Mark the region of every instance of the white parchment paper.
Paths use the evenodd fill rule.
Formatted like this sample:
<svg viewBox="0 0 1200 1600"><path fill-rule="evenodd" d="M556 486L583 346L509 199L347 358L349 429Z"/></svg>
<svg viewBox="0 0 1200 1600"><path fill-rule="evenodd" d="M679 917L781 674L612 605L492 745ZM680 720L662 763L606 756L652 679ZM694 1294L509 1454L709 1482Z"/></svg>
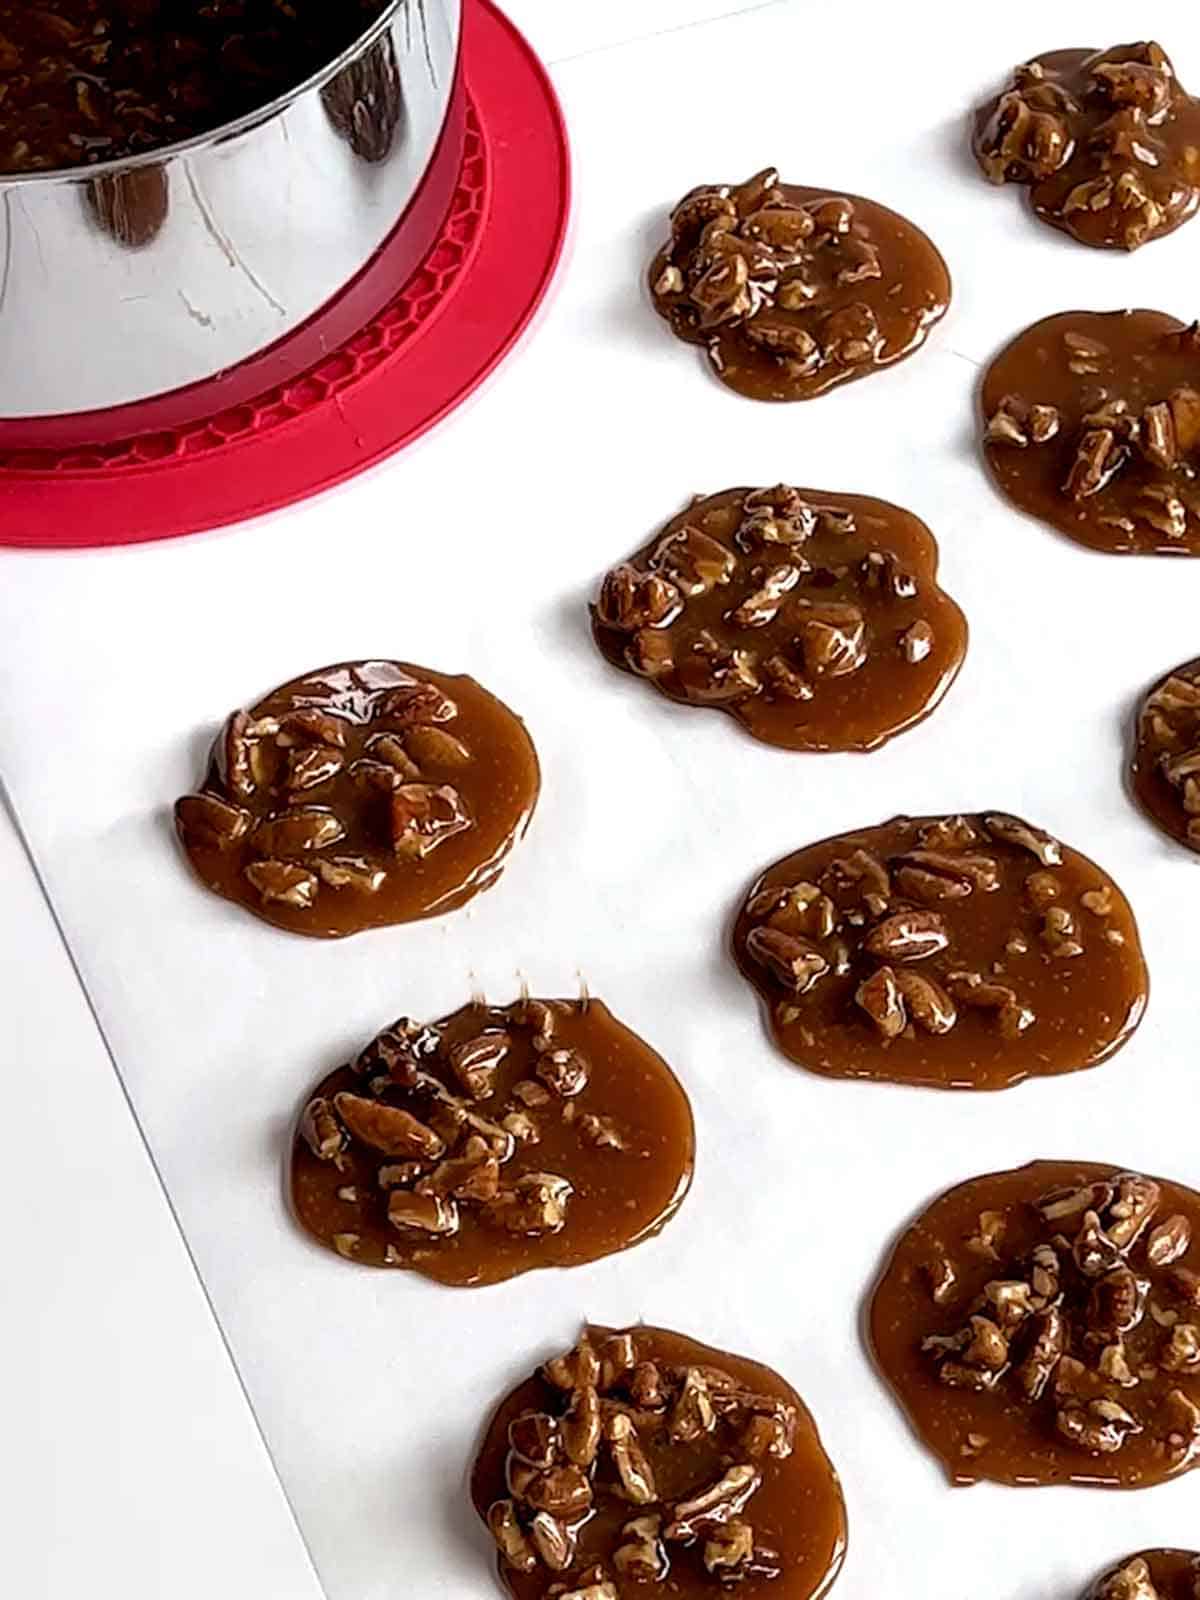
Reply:
<svg viewBox="0 0 1200 1600"><path fill-rule="evenodd" d="M463 1599L492 1593L488 1544L465 1503L462 1483L479 1424L494 1398L585 1318L660 1321L776 1365L805 1394L843 1476L852 1533L840 1600L1072 1597L1094 1568L1141 1544L1197 1542L1200 1475L1140 1494L948 1488L875 1378L859 1337L862 1300L895 1227L951 1182L1037 1156L1109 1159L1197 1183L1196 861L1152 832L1122 793L1125 722L1143 684L1200 648L1200 563L1093 556L1007 509L988 488L972 439L979 364L1029 320L1064 308L1145 305L1194 316L1200 222L1130 258L1086 251L1030 220L1018 192L990 190L964 153L965 109L1015 61L1040 49L1157 34L1200 88L1200 22L1189 7L1098 3L1041 7L785 5L574 61L556 73L574 139L578 193L574 246L557 294L535 335L486 390L422 445L338 492L239 530L119 553L3 556L0 603L0 765L332 1600ZM693 1096L700 1138L695 1188L658 1240L592 1267L470 1292L354 1269L306 1244L283 1208L279 1162L293 1109L311 1081L399 1011L436 1017L478 985L502 1000L525 974L536 993L573 993L579 976L671 1060ZM820 1081L775 1057L725 952L727 921L747 880L787 848L895 813L990 806L1020 811L1099 859L1126 889L1139 916L1154 986L1146 1021L1130 1046L1099 1070L984 1097ZM445 919L327 945L281 934L200 890L175 851L168 807L198 776L211 731L226 712L304 668L374 654L471 673L525 715L543 760L545 791L529 835L495 890ZM892 498L926 518L941 542L944 582L968 612L972 645L958 685L928 723L869 757L803 757L757 747L725 718L676 708L606 666L590 644L584 605L604 567L634 548L692 492L781 479ZM924 352L897 369L804 406L759 406L723 391L657 321L641 293L641 274L670 202L695 182L742 178L771 161L791 179L872 194L925 226L950 261L956 301Z"/></svg>

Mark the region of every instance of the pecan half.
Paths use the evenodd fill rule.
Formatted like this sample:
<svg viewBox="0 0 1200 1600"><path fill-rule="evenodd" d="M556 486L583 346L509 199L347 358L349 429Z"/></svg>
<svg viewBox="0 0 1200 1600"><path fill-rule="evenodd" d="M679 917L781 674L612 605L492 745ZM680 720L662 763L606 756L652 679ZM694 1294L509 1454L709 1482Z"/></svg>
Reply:
<svg viewBox="0 0 1200 1600"><path fill-rule="evenodd" d="M811 941L769 926L752 928L746 939L746 947L749 954L772 973L787 990L798 995L805 993L829 971L829 961Z"/></svg>
<svg viewBox="0 0 1200 1600"><path fill-rule="evenodd" d="M620 1491L624 1498L635 1504L650 1504L658 1498L653 1471L630 1418L622 1412L615 1412L608 1417L604 1427L604 1434L620 1486Z"/></svg>
<svg viewBox="0 0 1200 1600"><path fill-rule="evenodd" d="M445 1151L445 1143L433 1130L404 1109L387 1105L344 1090L334 1096L334 1105L339 1118L352 1136L385 1155L420 1160L437 1160Z"/></svg>
<svg viewBox="0 0 1200 1600"><path fill-rule="evenodd" d="M186 842L194 847L228 850L247 833L252 820L249 812L214 795L204 792L181 797L175 804L175 815Z"/></svg>
<svg viewBox="0 0 1200 1600"><path fill-rule="evenodd" d="M258 823L252 834L253 847L266 856L288 855L319 850L337 842L345 836L345 830L339 818L331 811L317 806L303 806L286 810Z"/></svg>
<svg viewBox="0 0 1200 1600"><path fill-rule="evenodd" d="M870 954L884 960L908 962L924 960L945 949L949 942L949 934L942 916L930 910L905 910L892 913L874 926L863 941L863 948Z"/></svg>

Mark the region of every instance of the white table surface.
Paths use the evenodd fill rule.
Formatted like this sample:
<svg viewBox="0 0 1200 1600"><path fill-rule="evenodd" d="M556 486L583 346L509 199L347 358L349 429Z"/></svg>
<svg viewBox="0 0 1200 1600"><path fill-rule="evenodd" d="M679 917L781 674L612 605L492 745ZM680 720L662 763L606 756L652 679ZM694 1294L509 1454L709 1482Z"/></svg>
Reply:
<svg viewBox="0 0 1200 1600"><path fill-rule="evenodd" d="M32 1600L75 1600L117 1589L132 1600L187 1600L194 1594L306 1599L317 1591L299 1538L102 1046L8 825L0 815L0 953L10 1114L43 1133L4 1172L15 1188L6 1216L30 1218L25 1231L8 1240L3 1342L8 1396L0 1430L0 1591ZM961 750L961 804L1003 785L1002 802L1068 827L1075 814L1073 771L1047 760L1035 769L1015 772L966 707L1010 665L1015 705L1035 703L1037 663L1017 655L1010 638L1027 600L997 542L1011 532L1020 553L1037 552L1049 594L1074 594L1092 636L1121 628L1120 596L1144 614L1162 598L1158 637L1123 638L1127 659L1098 659L1080 696L1087 716L1072 716L1073 759L1098 774L1116 759L1120 714L1130 687L1160 665L1194 653L1193 611L1184 592L1196 574L1190 567L1167 595L1155 562L1120 567L1120 578L1028 524L1015 522L980 493L963 417L932 416L920 450L888 436L892 395L967 392L974 365L1023 319L981 290L998 251L1011 247L1031 264L1019 286L1058 310L1071 292L1062 286L1064 267L1076 275L1081 304L1132 300L1183 311L1187 230L1127 266L1083 253L1055 255L1056 245L1036 237L1012 193L947 226L959 277L953 315L929 352L876 386L822 403L813 420L860 416L877 429L878 448L861 482L851 482L856 467L850 441L828 440L808 480L895 495L944 531L939 517L951 517L943 540L948 585L972 607L973 647L962 690L931 723L923 749ZM582 70L583 58L738 8L726 0L510 0L513 15L555 64L573 127L579 131L580 225L567 288L533 346L520 354L461 419L454 419L422 448L356 486L239 534L227 533L174 549L94 557L98 594L114 591L124 576L145 587L147 634L168 650L176 639L154 596L178 592L195 575L198 596L221 594L239 547L259 575L270 574L273 553L296 550L318 558L327 521L340 507L373 507L384 527L388 483L404 481L424 504L454 464L456 429L503 431L505 402L533 407L549 379L567 394L580 379L574 357L582 341L593 359L600 394L625 395L622 379L637 366L628 416L611 424L628 455L664 415L703 414L690 455L641 469L635 516L668 515L682 489L769 479L793 458L793 420L783 407L763 416L757 438L732 439L726 420L745 414L730 397L705 391L688 355L664 339L650 348L640 310L635 329L605 251L623 192L619 142L610 148L611 92ZM1058 1537L1044 1534L1058 1492L1019 1509L1054 1547L1031 1590L1028 1572L1004 1563L1012 1551L992 1508L1012 1503L975 1490L946 1505L946 1493L925 1458L906 1454L904 1492L888 1495L869 1469L877 1435L859 1423L856 1407L826 1403L820 1420L846 1471L856 1513L870 1517L899 1552L908 1539L909 1508L975 1530L989 1573L1004 1573L978 1600L1061 1600L1096 1560L1119 1552L1126 1544L1119 1521L1151 1540L1180 1542L1195 1527L1196 1482L1115 1503L1111 1534L1103 1533L1098 1497L1066 1493ZM1067 1147L1080 1140L1078 1105L1095 1125L1111 1126L1114 1070L1018 1093L994 1119L975 1114L970 1149L962 1145L964 1106L943 1096L922 1100L929 1150L947 1178L1007 1162L1014 1149L1001 1121L1023 1106L1031 1119L1020 1154L1096 1154ZM104 623L90 609L87 556L68 562L0 556L0 590L11 580L5 695L26 690L17 663L22 639L44 645L60 634L68 670L50 674L56 695L70 690L72 649L103 649ZM1168 976L1139 1040L1131 1047L1147 1075L1175 1070L1168 1018L1186 1016L1178 962L1170 960L1180 929L1164 910L1145 924L1152 966ZM752 1053L771 1097L805 1096L819 1118L848 1104L839 1086L794 1084L774 1073L743 998L712 951L702 955L730 1008L731 1061ZM1178 862L1147 846L1139 825L1107 783L1088 780L1092 822L1113 842L1108 858L1120 876L1128 861L1160 885L1179 884ZM593 662L587 692L622 707L638 759L670 779L668 750L681 731L671 708L653 707L634 684L626 697ZM690 127L677 159L679 187L701 176L738 177L757 150L754 128ZM583 555L545 554L556 587L577 600L584 577L643 537L605 527L598 507L586 507ZM728 857L726 892L769 857L761 828L748 847L699 787L687 794L689 842L707 825ZM822 156L826 178L905 203L904 149L878 152L878 185L871 162L844 167L833 142ZM807 805L830 817L867 821L849 808L861 783L859 767L835 759L821 766L828 790L816 796L807 764L798 785ZM617 247L617 268L643 256L647 221L674 188L640 186ZM1076 22L1057 21L1050 39L1029 18L1024 50L1094 35L1116 37L1113 6L1102 4L1104 27L1085 22L1098 8L1072 4ZM1153 1103L1139 1096L1124 1119L1122 1157L1151 1166L1157 1142ZM563 804L586 811L586 796L574 785L543 808L539 849L558 847L564 877L571 871ZM922 1147L897 1148L893 1162L903 1211L937 1183ZM818 1393L836 1396L843 1373L861 1371L834 1347L805 1349L806 1376ZM640 1253L596 1270L578 1291L599 1316ZM854 1544L841 1594L863 1597L879 1589L870 1549ZM631 53L630 83L651 92L675 50ZM546 643L587 673L573 623L543 617ZM695 747L707 749L715 770L734 748L714 719L697 719ZM703 1191L663 1239L678 1243L681 1264L702 1220ZM906 760L904 741L872 760L871 781L894 786ZM54 872L86 867L87 826L71 827ZM795 155L782 105L763 111L777 142L763 160ZM945 795L945 766L909 789L913 810ZM952 167L944 152L951 127L922 129L921 158ZM730 1295L713 1305L716 1332L735 1339L742 1314ZM1192 78L1200 67L1200 35L1192 21L1176 50ZM517 467L491 456L504 492L515 498L530 487ZM1052 750L1056 726L1052 707L1041 705L1030 735ZM736 746L746 781L768 770L770 754ZM460 1592L485 1592L476 1551L462 1567ZM717 462L715 481L678 483L689 462ZM221 924L220 907L194 905L201 940ZM797 0L769 8L828 19L833 8ZM175 759L173 723L151 754L168 770ZM999 73L1013 52L989 64L985 40L968 70ZM44 1155L72 1179L46 1194ZM179 647L198 650L211 641L189 621ZM800 842L780 817L770 836L780 849ZM557 437L567 459L577 444L565 413ZM502 900L480 904L482 929L494 928ZM873 1103L904 1114L904 1096L883 1091ZM897 1418L882 1423L890 1450L904 1445ZM710 1113L721 1095L716 1080L697 1085ZM840 1155L853 1161L855 1129L842 1128ZM118 821L108 842L127 851L132 837ZM925 473L924 450L937 453L939 483ZM897 1592L917 1600L912 1574L900 1575ZM764 1138L767 1104L757 1105L750 1119ZM561 1316L579 1294L557 1285ZM504 692L494 659L480 675ZM665 1280L677 1271L671 1252L658 1256ZM1069 670L1069 661L1052 637L1047 654ZM668 979L683 969L679 951L663 966ZM571 487L561 466L551 476L558 493ZM664 143L680 127L664 117L658 132ZM761 1204L755 1223L766 1231L775 1221ZM406 1593L401 1574L393 1571L389 1595ZM47 1250L43 1233L67 1241L60 1251ZM37 796L36 775L24 774L25 794ZM103 762L103 745L87 746L87 759ZM97 692L95 684L78 682L79 696ZM38 1202L19 1206L36 1182ZM1139 293L1106 286L1137 281ZM323 625L322 637L339 637L338 626ZM130 1038L138 1031L136 1014L125 1022ZM426 637L437 634L438 618L428 620Z"/></svg>
<svg viewBox="0 0 1200 1600"><path fill-rule="evenodd" d="M0 1298L0 1528L0 1593L18 1600L75 1600L119 1594L129 1600L319 1600L322 1591L238 1379L73 968L9 813L0 799L0 988L5 1014L0 1046L8 1113L22 1134L8 1142L0 1173L0 1207L6 1219L4 1291ZM510 0L507 10L548 63L754 6L727 0L611 0L601 7L560 0Z"/></svg>

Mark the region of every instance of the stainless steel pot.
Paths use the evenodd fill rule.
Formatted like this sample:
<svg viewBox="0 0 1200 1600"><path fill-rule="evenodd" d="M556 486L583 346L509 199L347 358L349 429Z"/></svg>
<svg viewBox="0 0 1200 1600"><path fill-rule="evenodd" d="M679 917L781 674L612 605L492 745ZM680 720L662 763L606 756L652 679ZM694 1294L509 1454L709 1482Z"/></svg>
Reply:
<svg viewBox="0 0 1200 1600"><path fill-rule="evenodd" d="M233 369L293 334L363 271L404 218L434 158L457 90L462 0L393 0L381 17L350 49L298 88L245 118L200 137L137 158L81 169L0 178L0 437L14 419L58 419L149 401Z"/></svg>

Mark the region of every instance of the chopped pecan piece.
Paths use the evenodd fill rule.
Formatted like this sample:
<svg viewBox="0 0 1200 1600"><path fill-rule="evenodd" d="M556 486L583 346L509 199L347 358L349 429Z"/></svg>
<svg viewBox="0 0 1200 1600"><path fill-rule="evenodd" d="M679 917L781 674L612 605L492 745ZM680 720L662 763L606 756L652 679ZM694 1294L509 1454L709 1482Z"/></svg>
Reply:
<svg viewBox="0 0 1200 1600"><path fill-rule="evenodd" d="M573 1390L570 1407L561 1424L561 1435L563 1447L569 1461L579 1467L588 1468L595 1462L601 1438L601 1419L597 1388L592 1384L580 1384Z"/></svg>
<svg viewBox="0 0 1200 1600"><path fill-rule="evenodd" d="M674 583L660 572L641 572L628 563L624 563L609 571L603 582L597 603L597 614L603 625L630 633L645 627L665 627L677 615L682 603L680 592Z"/></svg>
<svg viewBox="0 0 1200 1600"><path fill-rule="evenodd" d="M676 1503L672 1508L671 1519L662 1532L667 1541L689 1542L701 1533L724 1525L737 1518L762 1482L762 1475L757 1467L747 1463L732 1466L713 1483L697 1493Z"/></svg>
<svg viewBox="0 0 1200 1600"><path fill-rule="evenodd" d="M571 1565L575 1554L576 1542L574 1528L546 1512L540 1511L533 1516L530 1526L530 1538L543 1564L552 1571L565 1572Z"/></svg>
<svg viewBox="0 0 1200 1600"><path fill-rule="evenodd" d="M303 1113L300 1124L300 1133L306 1144L319 1159L336 1161L346 1146L345 1134L328 1100L318 1097L308 1103Z"/></svg>
<svg viewBox="0 0 1200 1600"><path fill-rule="evenodd" d="M689 697L702 703L729 703L748 698L759 692L761 685L753 652L725 647L706 630L694 640L678 665L679 681Z"/></svg>
<svg viewBox="0 0 1200 1600"><path fill-rule="evenodd" d="M351 765L350 772L357 780L387 792L399 786L400 782L414 782L420 779L422 772L408 749L408 737L418 730L414 728L407 730L407 736L394 733L378 734L369 739L365 747L367 756ZM380 768L392 768L390 776Z"/></svg>
<svg viewBox="0 0 1200 1600"><path fill-rule="evenodd" d="M1164 1370L1170 1372L1190 1371L1200 1367L1200 1329L1194 1324L1177 1322L1171 1327L1169 1336L1159 1356L1159 1363Z"/></svg>
<svg viewBox="0 0 1200 1600"><path fill-rule="evenodd" d="M334 889L348 889L359 894L375 894L386 880L387 874L383 868L373 867L364 857L316 857L312 863L312 869L323 882Z"/></svg>
<svg viewBox="0 0 1200 1600"><path fill-rule="evenodd" d="M487 1514L487 1523L502 1557L508 1566L520 1572L531 1572L536 1568L537 1558L520 1525L514 1503L510 1498L494 1502Z"/></svg>
<svg viewBox="0 0 1200 1600"><path fill-rule="evenodd" d="M394 852L401 858L421 858L442 843L471 826L471 819L458 790L449 785L407 784L397 787L391 797L391 833Z"/></svg>
<svg viewBox="0 0 1200 1600"><path fill-rule="evenodd" d="M1006 1037L1017 1038L1036 1021L1035 1013L1019 1001L1015 992L1010 986L987 980L977 973L959 971L948 974L946 981L948 990L955 999L970 1007L994 1011L1000 1032Z"/></svg>
<svg viewBox="0 0 1200 1600"><path fill-rule="evenodd" d="M1107 1233L1118 1250L1129 1250L1149 1224L1157 1210L1161 1195L1160 1186L1153 1180L1136 1173L1121 1173L1115 1180L1116 1192L1108 1207Z"/></svg>
<svg viewBox="0 0 1200 1600"><path fill-rule="evenodd" d="M505 1033L497 1031L484 1033L456 1044L447 1052L447 1063L458 1084L474 1101L488 1099L494 1092L494 1075L511 1048L511 1038Z"/></svg>
<svg viewBox="0 0 1200 1600"><path fill-rule="evenodd" d="M1137 1557L1106 1577L1097 1585L1093 1600L1161 1600L1151 1579L1150 1570L1145 1560Z"/></svg>
<svg viewBox="0 0 1200 1600"><path fill-rule="evenodd" d="M833 602L805 601L797 611L799 640L806 670L813 677L838 677L856 671L866 658L866 625L862 611L855 605Z"/></svg>
<svg viewBox="0 0 1200 1600"><path fill-rule="evenodd" d="M748 1565L754 1555L754 1539L752 1526L741 1519L735 1518L708 1533L703 1549L703 1559L706 1570L711 1574L724 1575L736 1575Z"/></svg>
<svg viewBox="0 0 1200 1600"><path fill-rule="evenodd" d="M957 1022L957 1011L950 997L940 985L925 973L901 969L895 973L895 981L911 1020L926 1032L935 1035L948 1033Z"/></svg>
<svg viewBox="0 0 1200 1600"><path fill-rule="evenodd" d="M1120 1266L1106 1273L1093 1284L1088 1305L1088 1321L1093 1331L1109 1336L1130 1331L1140 1321L1142 1314L1144 1287L1127 1266Z"/></svg>
<svg viewBox="0 0 1200 1600"><path fill-rule="evenodd" d="M463 742L442 728L429 724L418 724L407 729L403 735L404 746L410 756L422 767L442 767L459 768L469 765L472 759L471 752Z"/></svg>
<svg viewBox="0 0 1200 1600"><path fill-rule="evenodd" d="M1159 1268L1170 1266L1188 1252L1192 1237L1192 1227L1186 1216L1176 1213L1154 1228L1148 1237L1146 1251L1147 1259L1152 1266Z"/></svg>
<svg viewBox="0 0 1200 1600"><path fill-rule="evenodd" d="M319 884L317 877L311 872L294 864L278 860L269 859L250 863L244 870L244 875L266 904L273 902L297 909L309 909L313 904L317 895Z"/></svg>
<svg viewBox="0 0 1200 1600"><path fill-rule="evenodd" d="M587 1513L592 1506L593 1492L590 1480L580 1468L572 1464L554 1466L535 1475L525 1490L525 1498L533 1509L564 1521L571 1521Z"/></svg>
<svg viewBox="0 0 1200 1600"><path fill-rule="evenodd" d="M1029 1333L1024 1355L1015 1370L1016 1379L1027 1398L1031 1400L1040 1399L1054 1373L1065 1350L1066 1326L1062 1311L1057 1306L1052 1306L1033 1315L1028 1324Z"/></svg>
<svg viewBox="0 0 1200 1600"><path fill-rule="evenodd" d="M621 1411L609 1416L604 1427L604 1434L624 1498L635 1504L650 1504L658 1498L653 1471L630 1418Z"/></svg>
<svg viewBox="0 0 1200 1600"><path fill-rule="evenodd" d="M540 1054L535 1067L535 1074L552 1092L562 1098L571 1098L581 1093L588 1083L589 1075L589 1064L578 1051L570 1049L553 1049Z"/></svg>
<svg viewBox="0 0 1200 1600"><path fill-rule="evenodd" d="M1135 1418L1123 1407L1113 1400L1102 1398L1088 1401L1069 1401L1059 1408L1054 1422L1061 1437L1089 1452L1099 1454L1116 1453L1122 1448L1127 1438L1143 1431Z"/></svg>
<svg viewBox="0 0 1200 1600"><path fill-rule="evenodd" d="M783 563L763 573L759 585L728 613L728 620L736 626L754 628L765 626L775 620L786 596L796 585L802 575L801 568L793 563Z"/></svg>
<svg viewBox="0 0 1200 1600"><path fill-rule="evenodd" d="M1029 402L1020 396L1011 394L1003 397L998 407L989 420L984 435L986 442L1006 444L1020 448L1047 443L1058 434L1061 416L1054 406Z"/></svg>
<svg viewBox="0 0 1200 1600"><path fill-rule="evenodd" d="M1058 841L1043 831L1030 826L1016 817L1005 814L993 813L984 818L984 824L993 838L1029 851L1045 867L1062 865L1062 848Z"/></svg>
<svg viewBox="0 0 1200 1600"><path fill-rule="evenodd" d="M893 1039L903 1032L907 1024L907 1017L894 970L887 966L882 966L859 985L855 994L855 1001L867 1014L884 1040Z"/></svg>
<svg viewBox="0 0 1200 1600"><path fill-rule="evenodd" d="M483 1208L483 1216L509 1233L537 1236L557 1232L565 1225L568 1204L574 1188L566 1178L555 1174L536 1172L522 1175L511 1189L503 1190Z"/></svg>
<svg viewBox="0 0 1200 1600"><path fill-rule="evenodd" d="M401 1189L395 1189L389 1192L388 1207L388 1219L391 1224L401 1230L441 1237L451 1236L459 1230L460 1216L456 1202L451 1198Z"/></svg>
<svg viewBox="0 0 1200 1600"><path fill-rule="evenodd" d="M344 765L344 758L341 752L331 746L316 745L293 749L289 756L286 787L290 792L302 792L321 786L339 773Z"/></svg>
<svg viewBox="0 0 1200 1600"><path fill-rule="evenodd" d="M621 1540L613 1554L613 1564L619 1576L637 1584L662 1583L669 1571L669 1561L660 1535L662 1523L661 1515L652 1514L631 1520L622 1527Z"/></svg>
<svg viewBox="0 0 1200 1600"><path fill-rule="evenodd" d="M729 582L736 565L735 556L724 545L698 528L689 525L664 537L657 546L651 559L654 566L674 588L688 598L694 598Z"/></svg>
<svg viewBox="0 0 1200 1600"><path fill-rule="evenodd" d="M431 682L415 682L396 687L380 697L375 714L378 721L388 723L397 728L407 728L415 724L435 724L453 720L457 714L457 705Z"/></svg>
<svg viewBox="0 0 1200 1600"><path fill-rule="evenodd" d="M559 1426L557 1420L544 1412L526 1411L513 1418L508 1427L508 1441L510 1449L524 1462L537 1469L548 1469L554 1462L559 1446Z"/></svg>
<svg viewBox="0 0 1200 1600"><path fill-rule="evenodd" d="M187 842L198 848L228 850L246 835L251 823L251 814L244 808L231 804L212 794L203 792L182 797L176 802L175 815Z"/></svg>
<svg viewBox="0 0 1200 1600"><path fill-rule="evenodd" d="M480 1136L473 1136L467 1140L462 1155L445 1159L427 1176L420 1179L415 1186L416 1192L473 1201L489 1201L497 1195L500 1181L500 1162Z"/></svg>
<svg viewBox="0 0 1200 1600"><path fill-rule="evenodd" d="M693 1367L686 1370L683 1383L671 1412L668 1426L672 1438L684 1442L693 1442L711 1432L715 1425L716 1417L707 1381L699 1370Z"/></svg>

